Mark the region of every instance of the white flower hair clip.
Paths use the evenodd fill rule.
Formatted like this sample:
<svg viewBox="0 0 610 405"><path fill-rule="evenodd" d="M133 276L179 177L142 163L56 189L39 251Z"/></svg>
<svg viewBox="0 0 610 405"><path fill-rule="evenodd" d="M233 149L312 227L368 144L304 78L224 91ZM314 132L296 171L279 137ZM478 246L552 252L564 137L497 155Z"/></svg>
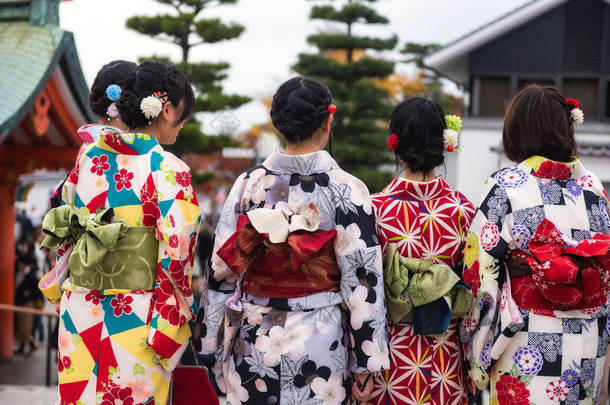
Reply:
<svg viewBox="0 0 610 405"><path fill-rule="evenodd" d="M147 119L151 120L155 118L159 115L162 110L164 103L168 101L168 97L166 92L162 92L158 91L153 93L153 95L143 98L140 104L140 108L142 112ZM151 123L149 120L149 126Z"/></svg>
<svg viewBox="0 0 610 405"><path fill-rule="evenodd" d="M459 151L457 148L459 141L459 137L462 125L462 121L461 118L455 115L446 115L445 118L446 129L443 130L444 146L448 152Z"/></svg>
<svg viewBox="0 0 610 405"><path fill-rule="evenodd" d="M581 125L584 121L584 113L580 108L580 104L578 100L573 98L566 98L565 103L571 108L570 113L572 119L576 125Z"/></svg>

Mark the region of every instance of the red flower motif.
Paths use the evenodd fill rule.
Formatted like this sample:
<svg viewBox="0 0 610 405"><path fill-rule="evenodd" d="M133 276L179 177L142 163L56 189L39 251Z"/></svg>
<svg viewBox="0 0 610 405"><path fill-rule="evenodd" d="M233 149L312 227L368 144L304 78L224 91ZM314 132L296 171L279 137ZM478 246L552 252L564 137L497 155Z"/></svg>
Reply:
<svg viewBox="0 0 610 405"><path fill-rule="evenodd" d="M156 299L155 308L160 313L162 318L166 319L171 325L178 325L181 320L179 308L179 304L175 298L173 286L167 276L162 276L163 278L156 289Z"/></svg>
<svg viewBox="0 0 610 405"><path fill-rule="evenodd" d="M480 279L479 264L478 260L475 260L472 266L467 268L463 273L463 278L467 285L472 289L473 295L476 298Z"/></svg>
<svg viewBox="0 0 610 405"><path fill-rule="evenodd" d="M142 203L143 217L143 226L155 226L160 215L160 211L158 205L158 194L154 185L152 181L152 177L149 176L148 180L143 186L140 193Z"/></svg>
<svg viewBox="0 0 610 405"><path fill-rule="evenodd" d="M578 109L580 108L580 104L578 100L573 98L566 98L565 101L566 104L572 108L570 109Z"/></svg>
<svg viewBox="0 0 610 405"><path fill-rule="evenodd" d="M181 172L176 173L176 180L179 185L186 188L187 187L191 186L191 176L189 172L185 171Z"/></svg>
<svg viewBox="0 0 610 405"><path fill-rule="evenodd" d="M78 162L77 164L70 172L68 178L68 182L75 184L79 183L78 182L79 176L79 167Z"/></svg>
<svg viewBox="0 0 610 405"><path fill-rule="evenodd" d="M63 359L61 358L59 358L58 363L58 371L59 373L63 372L64 368Z"/></svg>
<svg viewBox="0 0 610 405"><path fill-rule="evenodd" d="M122 313L129 314L133 311L130 305L133 301L133 298L130 296L126 296L123 294L119 294L111 300L111 306L114 307L113 313L116 317L121 316Z"/></svg>
<svg viewBox="0 0 610 405"><path fill-rule="evenodd" d="M188 297L193 293L189 285L188 278L188 274L184 271L188 259L182 261L178 260L171 260L169 267L170 273L180 291L182 292L182 294Z"/></svg>
<svg viewBox="0 0 610 405"><path fill-rule="evenodd" d="M110 164L108 162L108 156L106 155L101 155L100 157L96 156L92 158L92 164L93 164L90 170L91 172L96 174L100 177L104 172L110 168Z"/></svg>
<svg viewBox="0 0 610 405"><path fill-rule="evenodd" d="M500 405L529 405L529 397L530 393L525 384L514 377L507 375L501 375L500 378L496 384L496 388L498 395L498 401Z"/></svg>
<svg viewBox="0 0 610 405"><path fill-rule="evenodd" d="M92 290L88 293L87 293L85 297L86 301L92 301L93 304L98 305L100 301L104 300L106 298L97 290Z"/></svg>
<svg viewBox="0 0 610 405"><path fill-rule="evenodd" d="M64 356L62 360L65 369L69 369L71 366L71 361L69 357L68 356Z"/></svg>
<svg viewBox="0 0 610 405"><path fill-rule="evenodd" d="M169 237L169 246L172 248L177 248L179 244L179 240L177 235L174 234Z"/></svg>
<svg viewBox="0 0 610 405"><path fill-rule="evenodd" d="M387 146L390 150L395 151L399 146L400 141L397 135L393 133L394 134L391 134L387 141Z"/></svg>
<svg viewBox="0 0 610 405"><path fill-rule="evenodd" d="M123 188L127 189L131 189L131 181L134 177L134 174L131 172L129 172L125 169L121 169L120 172L115 174L114 177L116 184L115 188L118 191L122 190Z"/></svg>
<svg viewBox="0 0 610 405"><path fill-rule="evenodd" d="M63 256L66 251L71 247L71 244L67 243L62 247L57 249L57 253L59 256Z"/></svg>
<svg viewBox="0 0 610 405"><path fill-rule="evenodd" d="M566 164L546 160L542 163L537 171L532 174L538 177L549 179L562 180L568 180L570 175L571 170Z"/></svg>
<svg viewBox="0 0 610 405"><path fill-rule="evenodd" d="M134 405L134 401L131 387L127 387L121 388L120 386L114 385L107 391L103 394L101 405L115 405L119 404L126 405Z"/></svg>

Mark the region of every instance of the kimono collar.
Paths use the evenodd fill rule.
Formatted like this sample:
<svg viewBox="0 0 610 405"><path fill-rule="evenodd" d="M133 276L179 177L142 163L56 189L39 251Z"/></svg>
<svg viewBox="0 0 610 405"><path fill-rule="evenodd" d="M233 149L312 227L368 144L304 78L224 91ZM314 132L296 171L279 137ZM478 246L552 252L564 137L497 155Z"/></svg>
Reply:
<svg viewBox="0 0 610 405"><path fill-rule="evenodd" d="M93 124L88 124L80 127L77 131L79 136L85 144L90 144L96 142L99 138L100 134L103 130L116 132L119 133L123 131L115 127L107 125Z"/></svg>
<svg viewBox="0 0 610 405"><path fill-rule="evenodd" d="M268 169L277 173L292 174L310 175L310 174L327 172L334 169L338 169L339 166L329 153L323 150L307 154L297 155L288 155L276 149L263 163L263 166Z"/></svg>
<svg viewBox="0 0 610 405"><path fill-rule="evenodd" d="M413 181L403 178L394 179L382 192L382 194L388 197L396 199L421 201L425 201L437 199L450 195L453 191L442 175L430 181L424 182L419 182Z"/></svg>
<svg viewBox="0 0 610 405"><path fill-rule="evenodd" d="M586 171L580 160L574 156L570 162L557 162L542 156L533 156L518 164L518 168L534 176L554 180L561 180L578 179L586 175Z"/></svg>
<svg viewBox="0 0 610 405"><path fill-rule="evenodd" d="M163 149L154 137L150 135L142 133L122 133L105 128L101 131L97 142L97 146L102 149L119 154L132 155L143 155L154 151L159 152L163 152Z"/></svg>

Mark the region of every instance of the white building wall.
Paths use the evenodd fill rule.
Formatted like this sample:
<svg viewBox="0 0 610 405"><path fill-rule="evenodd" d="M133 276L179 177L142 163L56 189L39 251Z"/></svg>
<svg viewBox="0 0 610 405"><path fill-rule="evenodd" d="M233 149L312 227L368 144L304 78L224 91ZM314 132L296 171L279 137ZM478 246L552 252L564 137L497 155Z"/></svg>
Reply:
<svg viewBox="0 0 610 405"><path fill-rule="evenodd" d="M463 193L475 204L479 204L484 183L490 174L501 168L513 165L503 154L496 152L501 145L502 133L502 121L498 119L472 119L464 119L464 126L460 140L459 152L448 154L445 174L441 168L441 173L445 175L451 186ZM596 144L610 146L610 126L603 124L590 124L577 129L576 139L579 144ZM610 189L610 156L592 156L588 147L587 152L581 159L586 168L595 173L606 186Z"/></svg>

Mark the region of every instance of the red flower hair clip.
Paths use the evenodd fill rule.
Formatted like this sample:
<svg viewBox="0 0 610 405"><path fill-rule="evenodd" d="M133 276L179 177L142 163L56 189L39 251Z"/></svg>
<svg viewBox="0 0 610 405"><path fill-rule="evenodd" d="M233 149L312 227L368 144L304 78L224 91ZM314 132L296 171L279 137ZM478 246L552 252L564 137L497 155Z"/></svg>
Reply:
<svg viewBox="0 0 610 405"><path fill-rule="evenodd" d="M566 98L565 101L566 104L572 108L570 109L578 109L580 108L580 104L578 100L573 98Z"/></svg>
<svg viewBox="0 0 610 405"><path fill-rule="evenodd" d="M390 150L394 151L399 147L399 143L400 141L398 136L394 133L392 134L391 134L387 141L387 146Z"/></svg>
<svg viewBox="0 0 610 405"><path fill-rule="evenodd" d="M337 107L333 104L332 104L328 106L328 111L331 115L332 114L336 113L337 109Z"/></svg>
<svg viewBox="0 0 610 405"><path fill-rule="evenodd" d="M566 98L564 101L566 105L570 106L570 114L572 119L576 125L581 125L584 121L584 114L582 110L580 108L580 104L578 100L573 98Z"/></svg>

